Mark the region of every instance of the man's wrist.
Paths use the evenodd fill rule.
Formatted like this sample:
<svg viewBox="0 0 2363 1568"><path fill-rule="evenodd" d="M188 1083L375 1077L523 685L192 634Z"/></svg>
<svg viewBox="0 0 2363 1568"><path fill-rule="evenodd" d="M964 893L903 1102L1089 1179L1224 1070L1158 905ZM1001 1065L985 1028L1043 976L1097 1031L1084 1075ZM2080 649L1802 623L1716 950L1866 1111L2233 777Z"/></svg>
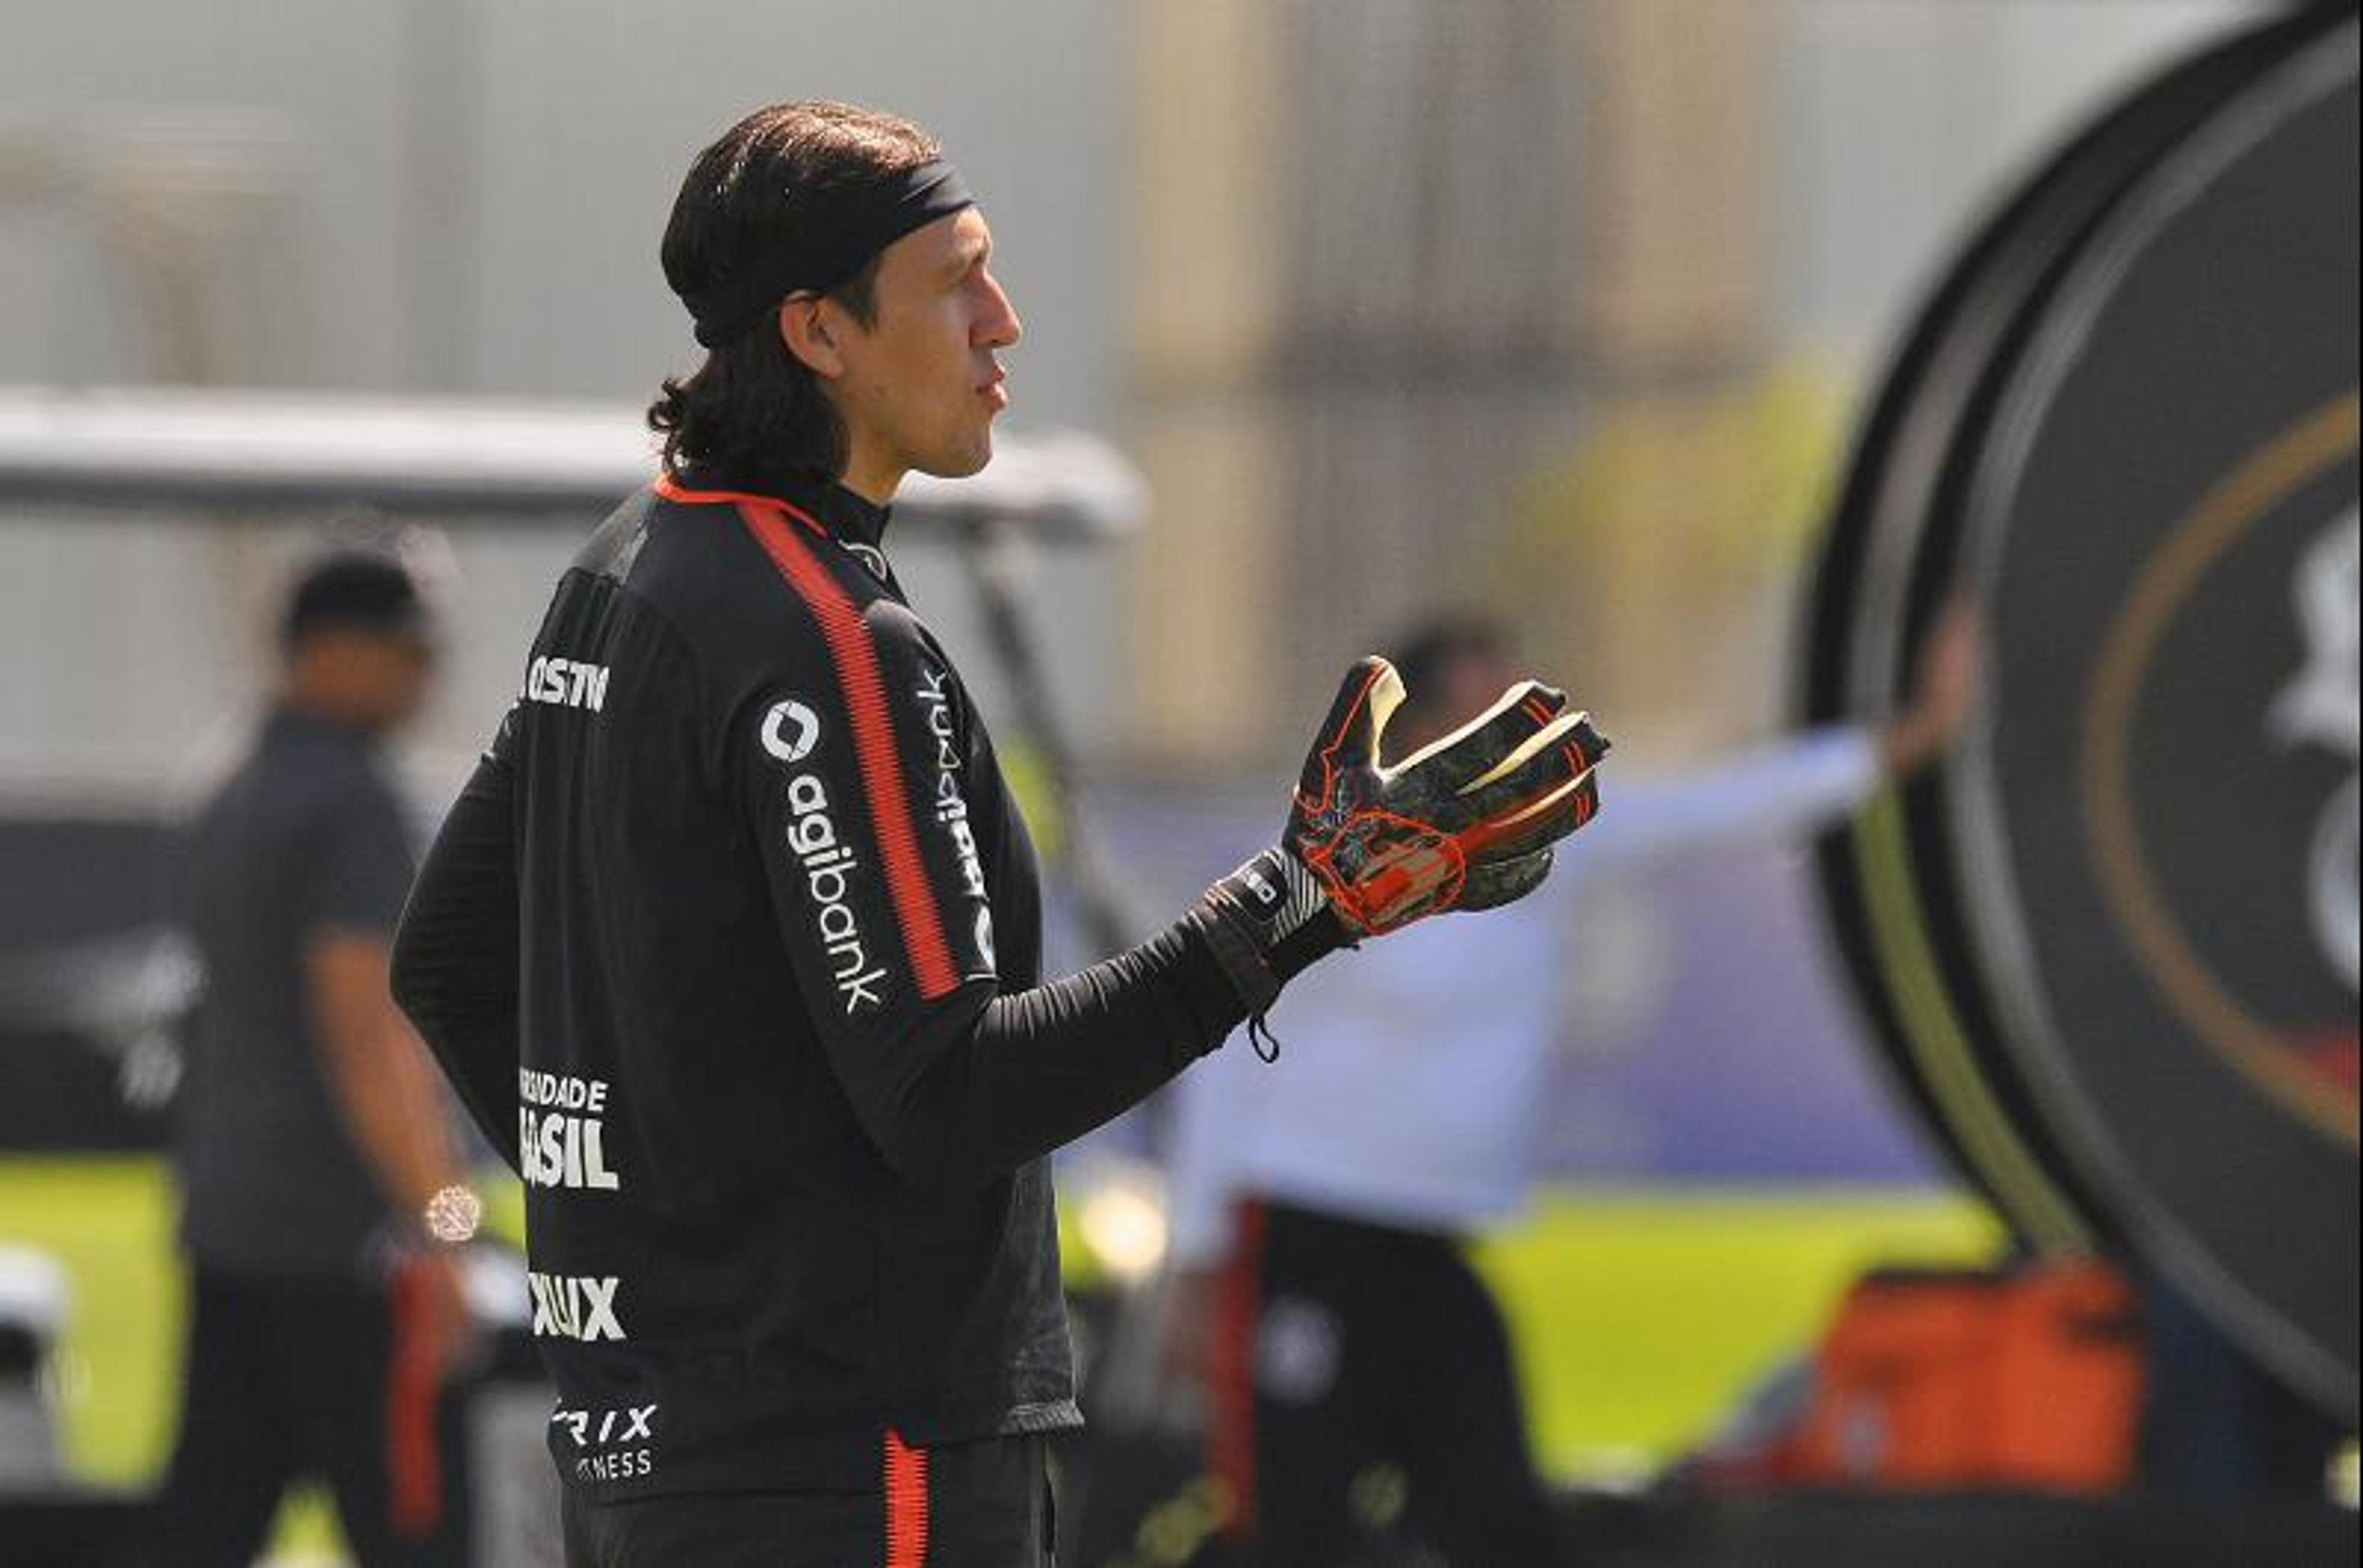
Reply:
<svg viewBox="0 0 2363 1568"><path fill-rule="evenodd" d="M1892 720L1877 734L1877 749L1882 771L1892 778L1901 779L1918 771L1941 748L1942 731L1924 715L1916 710L1908 710Z"/></svg>
<svg viewBox="0 0 2363 1568"><path fill-rule="evenodd" d="M1283 846L1276 846L1251 858L1228 875L1217 881L1213 889L1248 926L1259 949L1275 948L1329 906L1328 895L1300 857Z"/></svg>
<svg viewBox="0 0 2363 1568"><path fill-rule="evenodd" d="M485 1210L481 1197L467 1184L454 1182L436 1190L423 1206L417 1218L420 1230L430 1244L444 1248L459 1247L474 1240L482 1226Z"/></svg>
<svg viewBox="0 0 2363 1568"><path fill-rule="evenodd" d="M1284 984L1317 958L1350 942L1321 884L1294 853L1277 846L1256 856L1210 887L1193 913L1216 960L1252 1014L1270 1006Z"/></svg>

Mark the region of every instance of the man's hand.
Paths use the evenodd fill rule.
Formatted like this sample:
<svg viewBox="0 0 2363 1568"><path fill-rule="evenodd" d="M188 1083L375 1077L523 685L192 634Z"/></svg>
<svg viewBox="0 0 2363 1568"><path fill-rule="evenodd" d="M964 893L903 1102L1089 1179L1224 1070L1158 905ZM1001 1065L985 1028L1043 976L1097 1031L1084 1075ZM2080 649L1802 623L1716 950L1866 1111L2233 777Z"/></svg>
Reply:
<svg viewBox="0 0 2363 1568"><path fill-rule="evenodd" d="M1304 766L1282 840L1319 882L1341 921L1356 934L1381 935L1434 913L1505 904L1537 885L1548 869L1551 843L1592 819L1599 806L1594 767L1609 748L1581 713L1567 713L1565 694L1530 680L1511 687L1469 724L1390 765L1379 760L1386 725L1405 694L1390 662L1372 655L1350 671Z"/></svg>
<svg viewBox="0 0 2363 1568"><path fill-rule="evenodd" d="M1978 693L1983 648L1981 624L1971 602L1964 595L1948 601L1930 625L1916 651L1915 680L1909 706L1890 723L1880 738L1882 760L1891 776L1902 777L1917 770L1950 744L1974 704Z"/></svg>
<svg viewBox="0 0 2363 1568"><path fill-rule="evenodd" d="M1350 670L1305 762L1280 843L1211 887L1193 917L1243 999L1259 1015L1287 980L1315 958L1363 936L1386 934L1428 915L1504 905L1537 886L1549 868L1552 843L1591 819L1599 806L1594 768L1609 748L1581 713L1566 713L1564 694L1530 680L1513 686L1470 723L1396 762L1380 760L1384 729L1404 692L1391 663L1372 655Z"/></svg>

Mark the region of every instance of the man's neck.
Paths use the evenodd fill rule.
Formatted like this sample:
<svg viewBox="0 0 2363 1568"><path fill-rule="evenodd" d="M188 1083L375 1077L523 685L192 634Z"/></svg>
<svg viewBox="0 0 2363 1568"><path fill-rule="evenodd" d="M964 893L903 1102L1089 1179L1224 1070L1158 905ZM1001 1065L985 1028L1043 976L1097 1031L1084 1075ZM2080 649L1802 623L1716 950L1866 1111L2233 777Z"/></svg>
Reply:
<svg viewBox="0 0 2363 1568"><path fill-rule="evenodd" d="M308 720L376 738L378 727L353 703L338 692L298 676L285 682L279 692L277 706L280 710Z"/></svg>
<svg viewBox="0 0 2363 1568"><path fill-rule="evenodd" d="M891 505L905 471L900 468L886 464L866 462L858 456L849 462L838 483L871 505L882 508Z"/></svg>

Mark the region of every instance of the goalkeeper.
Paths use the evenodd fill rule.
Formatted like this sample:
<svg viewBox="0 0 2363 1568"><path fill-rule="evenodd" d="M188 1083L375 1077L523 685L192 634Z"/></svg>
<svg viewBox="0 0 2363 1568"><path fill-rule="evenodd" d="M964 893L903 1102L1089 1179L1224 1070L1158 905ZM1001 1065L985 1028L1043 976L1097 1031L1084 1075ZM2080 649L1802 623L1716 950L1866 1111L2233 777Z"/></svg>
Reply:
<svg viewBox="0 0 2363 1568"><path fill-rule="evenodd" d="M1280 837L1159 935L1076 975L1041 980L1037 873L980 714L901 587L886 548L887 509L904 473L967 474L986 462L1019 319L990 270L990 230L930 138L907 121L838 104L787 104L752 114L698 157L674 206L661 257L707 355L652 407L664 467L597 531L557 585L516 702L440 832L404 917L394 986L476 1118L525 1176L535 1335L560 1396L550 1428L571 1563L1037 1568L1052 1550L1042 1435L1077 1424L1046 1154L1145 1096L1270 1005L1292 975L1333 949L1438 914L1508 902L1542 881L1554 842L1592 815L1601 740L1555 690L1518 682L1470 725L1406 758L1383 746L1401 684L1382 660L1357 665L1316 738Z"/></svg>

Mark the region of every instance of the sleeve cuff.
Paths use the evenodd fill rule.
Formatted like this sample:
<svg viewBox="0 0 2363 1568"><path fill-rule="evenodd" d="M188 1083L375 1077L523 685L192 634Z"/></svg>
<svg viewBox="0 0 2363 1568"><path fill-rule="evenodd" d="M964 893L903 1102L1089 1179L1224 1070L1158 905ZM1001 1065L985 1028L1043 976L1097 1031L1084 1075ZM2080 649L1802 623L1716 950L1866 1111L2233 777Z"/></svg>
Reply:
<svg viewBox="0 0 2363 1568"><path fill-rule="evenodd" d="M1250 1016L1259 1016L1271 1005L1287 981L1322 955L1351 943L1322 888L1295 856L1279 847L1262 852L1210 887L1192 913L1192 919Z"/></svg>

